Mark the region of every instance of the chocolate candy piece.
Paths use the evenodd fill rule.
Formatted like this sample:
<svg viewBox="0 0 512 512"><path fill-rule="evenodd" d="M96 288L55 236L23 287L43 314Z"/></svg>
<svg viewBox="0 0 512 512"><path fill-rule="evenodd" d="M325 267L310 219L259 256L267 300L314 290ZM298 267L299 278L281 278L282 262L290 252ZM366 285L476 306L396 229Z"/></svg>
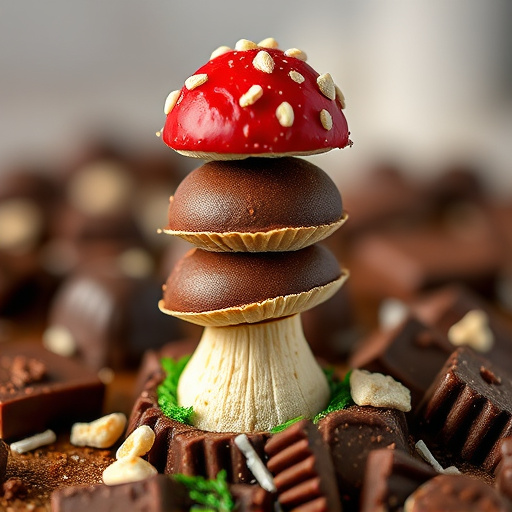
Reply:
<svg viewBox="0 0 512 512"><path fill-rule="evenodd" d="M341 505L332 461L329 450L315 424L308 420L302 420L293 424L280 433L274 435L265 445L265 451L269 458L266 466L275 476L274 481L277 491L280 504L287 510L300 510L305 509L313 511L341 511Z"/></svg>
<svg viewBox="0 0 512 512"><path fill-rule="evenodd" d="M420 406L420 414L425 428L455 454L477 465L481 464L486 471L493 471L500 459L500 441L504 438L512 435L512 376L467 347L463 347L456 350L448 359L446 363L425 395L424 401Z"/></svg>
<svg viewBox="0 0 512 512"><path fill-rule="evenodd" d="M112 512L153 512L184 511L189 510L193 502L188 498L188 494L184 486L176 482L167 476L159 474L141 481L109 486L103 484L84 486L71 486L58 489L52 493L51 504L53 512L89 512L93 510L97 512L107 511Z"/></svg>
<svg viewBox="0 0 512 512"><path fill-rule="evenodd" d="M509 437L502 440L500 448L501 459L496 469L495 474L496 474L495 485L498 490L510 500L512 500L512 437Z"/></svg>
<svg viewBox="0 0 512 512"><path fill-rule="evenodd" d="M367 458L364 481L361 494L361 512L390 512L402 509L404 503L408 496L422 484L437 475L433 468L402 451L384 448L371 451Z"/></svg>
<svg viewBox="0 0 512 512"><path fill-rule="evenodd" d="M398 326L390 330L377 332L370 336L357 346L350 360L350 366L354 368L362 368L372 372L377 372L390 375L407 387L411 392L413 407L419 402L452 351L453 347L445 336L428 327L413 317L409 317Z"/></svg>
<svg viewBox="0 0 512 512"><path fill-rule="evenodd" d="M60 429L76 421L88 421L101 416L105 387L95 374L70 360L47 351L34 342L3 343L0 358L0 438L10 439L23 437L43 431L48 428Z"/></svg>
<svg viewBox="0 0 512 512"><path fill-rule="evenodd" d="M157 393L156 389L162 380L162 375L156 373L149 381L133 407L127 430L127 436L140 425L148 425L155 431L155 441L147 457L149 462L155 466L159 472L170 474L182 473L188 475L199 475L208 478L215 478L220 470L225 469L227 473L227 481L233 483L250 483L253 479L253 475L247 467L245 456L241 453L233 440L239 433L217 433L200 430L192 426L181 423L165 416L158 405ZM264 453L263 448L269 434L264 432L246 434L259 456L263 459Z"/></svg>
<svg viewBox="0 0 512 512"><path fill-rule="evenodd" d="M420 486L407 500L405 504L404 512L435 512L444 511L449 512L453 511L482 512L508 512L509 508L506 502L492 487L481 480L465 475L439 475Z"/></svg>
<svg viewBox="0 0 512 512"><path fill-rule="evenodd" d="M4 482L6 477L6 470L9 450L7 445L4 441L0 439L0 484Z"/></svg>
<svg viewBox="0 0 512 512"><path fill-rule="evenodd" d="M357 507L360 491L363 483L367 457L371 451L379 448L400 449L409 452L407 437L408 431L404 413L395 409L389 409L370 407L352 406L346 409L330 413L318 423L320 432L330 448L338 482L338 486L343 502L348 502L348 507Z"/></svg>
<svg viewBox="0 0 512 512"><path fill-rule="evenodd" d="M274 496L269 492L258 485L240 484L232 484L230 487L230 491L235 501L237 511L242 512L274 512Z"/></svg>

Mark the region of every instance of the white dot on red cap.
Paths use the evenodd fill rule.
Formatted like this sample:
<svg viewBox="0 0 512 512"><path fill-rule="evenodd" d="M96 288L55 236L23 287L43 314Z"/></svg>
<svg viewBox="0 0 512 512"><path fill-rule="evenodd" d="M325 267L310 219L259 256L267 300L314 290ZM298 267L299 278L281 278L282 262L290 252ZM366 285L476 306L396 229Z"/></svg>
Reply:
<svg viewBox="0 0 512 512"><path fill-rule="evenodd" d="M270 54L266 50L262 50L257 53L252 62L254 67L260 71L264 72L269 74L273 72L275 63Z"/></svg>

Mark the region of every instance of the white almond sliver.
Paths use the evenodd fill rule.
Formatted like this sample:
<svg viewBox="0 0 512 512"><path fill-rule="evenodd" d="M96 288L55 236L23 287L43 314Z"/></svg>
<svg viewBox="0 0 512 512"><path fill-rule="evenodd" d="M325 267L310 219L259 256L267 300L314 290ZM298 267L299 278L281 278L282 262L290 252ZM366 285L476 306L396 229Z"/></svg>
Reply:
<svg viewBox="0 0 512 512"><path fill-rule="evenodd" d="M322 109L320 113L320 120L323 127L328 131L332 129L333 123L331 114L325 109Z"/></svg>
<svg viewBox="0 0 512 512"><path fill-rule="evenodd" d="M260 71L264 72L269 74L273 72L275 64L274 60L269 53L264 50L260 50L256 55L253 60L253 66Z"/></svg>
<svg viewBox="0 0 512 512"><path fill-rule="evenodd" d="M230 47L226 46L221 46L214 50L210 56L210 60L212 60L228 52L232 51L232 49Z"/></svg>
<svg viewBox="0 0 512 512"><path fill-rule="evenodd" d="M141 457L150 451L154 443L155 437L154 431L148 425L141 425L130 434L116 452L116 459L120 459L124 457Z"/></svg>
<svg viewBox="0 0 512 512"><path fill-rule="evenodd" d="M249 90L240 97L239 101L240 107L246 107L251 105L255 103L263 94L263 88L259 85L254 85L249 88Z"/></svg>
<svg viewBox="0 0 512 512"><path fill-rule="evenodd" d="M274 38L270 37L259 42L257 46L259 47L266 48L275 49L279 47L278 43Z"/></svg>
<svg viewBox="0 0 512 512"><path fill-rule="evenodd" d="M188 90L192 90L207 82L208 78L208 74L200 74L196 75L193 75L188 78L185 82L185 86Z"/></svg>
<svg viewBox="0 0 512 512"><path fill-rule="evenodd" d="M157 474L157 469L145 460L139 457L124 457L109 465L103 472L102 477L104 485L115 485L143 480Z"/></svg>
<svg viewBox="0 0 512 512"><path fill-rule="evenodd" d="M298 72L294 70L291 70L289 73L290 78L297 83L301 84L302 83L306 80L305 79L303 75Z"/></svg>
<svg viewBox="0 0 512 512"><path fill-rule="evenodd" d="M166 115L170 113L176 104L179 98L181 91L182 90L175 90L175 91L170 92L165 101L164 108L164 114Z"/></svg>
<svg viewBox="0 0 512 512"><path fill-rule="evenodd" d="M292 127L294 120L294 112L292 106L287 102L283 102L277 107L276 112L276 116L281 126L286 127Z"/></svg>
<svg viewBox="0 0 512 512"><path fill-rule="evenodd" d="M236 43L235 48L235 50L240 51L245 51L255 49L259 48L258 47L254 42L246 39L241 39Z"/></svg>
<svg viewBox="0 0 512 512"><path fill-rule="evenodd" d="M451 326L448 332L449 341L456 346L461 346L465 345L469 346L475 350L481 352L488 352L494 346L494 336L492 331L489 327L489 322L488 315L482 310L471 310L460 320Z"/></svg>
<svg viewBox="0 0 512 512"><path fill-rule="evenodd" d="M307 57L306 53L299 49L295 48L292 48L285 51L284 54L288 57L296 58L303 61L307 61Z"/></svg>
<svg viewBox="0 0 512 512"><path fill-rule="evenodd" d="M326 74L320 75L317 79L317 83L322 94L328 98L328 99L333 100L336 98L336 91L334 81L329 73L324 73Z"/></svg>

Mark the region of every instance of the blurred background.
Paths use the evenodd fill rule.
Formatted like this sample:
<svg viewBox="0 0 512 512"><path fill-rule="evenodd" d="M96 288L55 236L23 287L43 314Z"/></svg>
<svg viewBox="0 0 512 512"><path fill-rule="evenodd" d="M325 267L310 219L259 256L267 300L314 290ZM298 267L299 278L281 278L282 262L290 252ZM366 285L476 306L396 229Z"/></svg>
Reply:
<svg viewBox="0 0 512 512"><path fill-rule="evenodd" d="M355 179L367 163L385 155L405 163L414 172L436 172L447 160L464 159L479 163L494 183L511 185L509 156L512 133L512 5L505 0L399 1L390 0L372 1L325 0L319 4L300 1L219 2L203 3L155 0L111 0L104 2L53 0L49 2L4 0L0 5L0 169L29 158L59 163L91 137L108 137L129 147L163 151L162 143L153 135L163 124L163 103L169 91L176 89L209 57L211 51L220 45L233 46L240 37L257 41L272 35L283 48L298 47L308 53L309 63L321 73L330 71L347 98L347 112L354 148L315 159L329 171ZM183 165L192 165L184 158Z"/></svg>

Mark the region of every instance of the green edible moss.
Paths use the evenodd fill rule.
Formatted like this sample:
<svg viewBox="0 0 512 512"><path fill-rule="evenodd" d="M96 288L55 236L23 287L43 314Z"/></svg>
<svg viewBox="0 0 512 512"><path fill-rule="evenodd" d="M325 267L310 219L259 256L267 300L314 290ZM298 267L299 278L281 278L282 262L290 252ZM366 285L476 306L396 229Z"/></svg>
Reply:
<svg viewBox="0 0 512 512"><path fill-rule="evenodd" d="M171 358L161 358L161 364L166 374L165 380L157 387L158 404L165 416L184 424L191 425L191 420L193 413L193 407L186 408L178 405L177 396L177 388L179 379L191 356L187 355L176 361Z"/></svg>
<svg viewBox="0 0 512 512"><path fill-rule="evenodd" d="M234 510L235 504L228 487L226 471L221 469L215 479L206 479L201 476L190 476L181 474L177 474L172 477L177 481L182 484L187 488L190 499L197 504L192 507L191 511L212 512L230 512Z"/></svg>

